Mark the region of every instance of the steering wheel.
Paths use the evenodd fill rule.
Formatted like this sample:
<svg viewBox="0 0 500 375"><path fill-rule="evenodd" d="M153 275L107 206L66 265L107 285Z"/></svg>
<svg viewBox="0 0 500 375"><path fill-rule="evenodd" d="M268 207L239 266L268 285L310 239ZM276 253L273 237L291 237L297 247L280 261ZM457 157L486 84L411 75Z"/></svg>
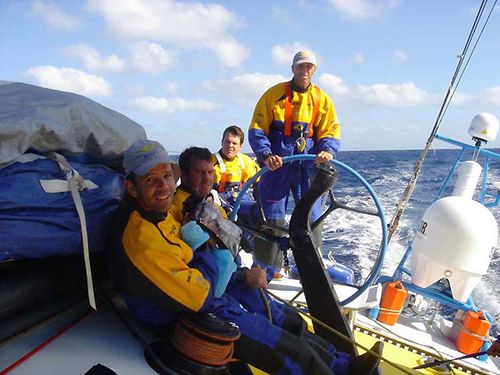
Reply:
<svg viewBox="0 0 500 375"><path fill-rule="evenodd" d="M315 222L311 224L311 229L315 228L323 222L329 214L337 210L345 210L359 213L359 214L377 217L380 224L381 237L376 260L370 272L361 285L354 285L358 290L349 297L339 303L343 306L351 302L361 295L371 285L372 285L380 273L387 248L388 236L387 226L383 208L376 194L370 185L359 173L349 166L337 160L334 159L329 162L342 170L346 171L355 177L362 185L372 199L376 209L363 209L342 203L337 200L334 193L335 185L327 193L330 199L330 205ZM233 221L235 221L241 202L247 191L255 182L260 177L264 174L269 172L268 167L264 167L244 184L234 203L233 209L229 217ZM314 160L316 155L296 155L283 158L283 164L295 161L301 161Z"/></svg>

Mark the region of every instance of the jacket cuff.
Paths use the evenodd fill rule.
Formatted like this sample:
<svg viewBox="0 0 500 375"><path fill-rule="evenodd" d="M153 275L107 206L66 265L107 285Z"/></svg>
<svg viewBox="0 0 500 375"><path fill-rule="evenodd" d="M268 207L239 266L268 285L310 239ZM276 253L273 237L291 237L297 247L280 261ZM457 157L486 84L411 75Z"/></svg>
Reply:
<svg viewBox="0 0 500 375"><path fill-rule="evenodd" d="M248 268L238 268L235 272L236 281L245 283L246 281L246 270L247 272Z"/></svg>
<svg viewBox="0 0 500 375"><path fill-rule="evenodd" d="M267 151L258 155L257 158L258 162L264 164L266 159L272 155L272 153L271 151Z"/></svg>

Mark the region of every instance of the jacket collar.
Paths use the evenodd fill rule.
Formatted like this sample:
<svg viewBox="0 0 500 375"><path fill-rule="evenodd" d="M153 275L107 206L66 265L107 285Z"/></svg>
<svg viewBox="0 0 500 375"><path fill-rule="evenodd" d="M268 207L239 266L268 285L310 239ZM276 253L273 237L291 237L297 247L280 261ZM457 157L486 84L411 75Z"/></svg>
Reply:
<svg viewBox="0 0 500 375"><path fill-rule="evenodd" d="M292 90L298 92L302 93L306 92L312 87L312 83L311 83L304 89L301 88L297 86L293 78L291 81L291 86Z"/></svg>
<svg viewBox="0 0 500 375"><path fill-rule="evenodd" d="M127 194L127 201L129 208L130 212L134 211L138 211L141 216L146 220L152 222L150 223L156 224L162 221L164 221L167 215L167 212L163 213L164 212L153 211L144 209L137 201L136 199L131 197Z"/></svg>

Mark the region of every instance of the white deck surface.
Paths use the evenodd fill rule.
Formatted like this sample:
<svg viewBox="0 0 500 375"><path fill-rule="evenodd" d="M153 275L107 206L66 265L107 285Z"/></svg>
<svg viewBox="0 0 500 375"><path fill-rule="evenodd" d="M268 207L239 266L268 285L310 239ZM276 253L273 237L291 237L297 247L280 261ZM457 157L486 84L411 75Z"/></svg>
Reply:
<svg viewBox="0 0 500 375"><path fill-rule="evenodd" d="M355 325L378 333L383 336L388 337L395 342L399 341L404 342L410 347L414 347L424 352L434 353L436 356L440 353L446 358L455 358L465 355L457 351L453 342L441 333L440 324L444 324L444 321L437 321L432 324L428 324L425 320L419 319L412 319L400 316L397 324L392 326L373 320L363 314L359 313L355 315ZM301 285L299 280L284 278L280 280L275 280L270 284L269 289L281 298L288 300L296 296L297 292L301 290ZM481 372L493 374L500 374L500 358L495 358L493 362L490 358L487 362L480 361L475 359L469 359L463 360L463 363ZM354 301L345 306L349 311L357 311L362 310L366 307L373 306L374 298L376 296L380 297L379 291L375 289L360 296L361 301ZM356 288L347 286L333 284L340 301L344 300L353 294ZM295 300L300 303L305 303L305 298L303 293Z"/></svg>
<svg viewBox="0 0 500 375"><path fill-rule="evenodd" d="M110 368L120 375L128 375L157 374L146 363L143 356L144 349L126 328L107 304L96 312L92 313L84 318L62 335L8 373L14 375L79 375L83 374L96 364L99 363ZM38 327L0 347L0 373L14 362L46 340L59 332L73 320L70 314L64 314Z"/></svg>

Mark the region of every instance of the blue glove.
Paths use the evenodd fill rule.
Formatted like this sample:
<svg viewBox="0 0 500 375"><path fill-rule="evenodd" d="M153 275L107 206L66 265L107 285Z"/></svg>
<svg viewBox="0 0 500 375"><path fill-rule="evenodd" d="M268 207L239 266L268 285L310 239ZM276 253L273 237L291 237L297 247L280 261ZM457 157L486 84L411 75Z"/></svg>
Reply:
<svg viewBox="0 0 500 375"><path fill-rule="evenodd" d="M208 233L203 230L195 221L191 221L181 226L181 234L182 240L188 244L193 250L195 250L205 243L209 238Z"/></svg>
<svg viewBox="0 0 500 375"><path fill-rule="evenodd" d="M214 292L214 296L218 298L222 296L230 280L232 273L236 270L237 266L235 262L232 254L229 250L225 249L212 249L211 252L217 265L218 277Z"/></svg>

